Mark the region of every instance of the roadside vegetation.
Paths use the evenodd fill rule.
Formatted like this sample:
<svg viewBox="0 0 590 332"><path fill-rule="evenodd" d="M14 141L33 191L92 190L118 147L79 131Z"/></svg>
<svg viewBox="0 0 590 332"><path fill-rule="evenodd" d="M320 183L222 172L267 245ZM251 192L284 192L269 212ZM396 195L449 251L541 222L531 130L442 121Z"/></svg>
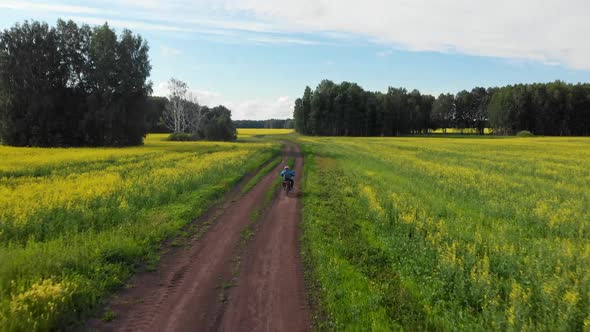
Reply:
<svg viewBox="0 0 590 332"><path fill-rule="evenodd" d="M162 241L178 234L182 227L198 216L242 177L269 160L279 152L279 144L267 142L238 143L210 142L169 142L166 134L148 136L144 146L120 149L108 148L93 149L89 148L61 149L0 147L0 274L0 330L44 330L71 327L95 308L106 294L123 285L129 276L141 265L153 265L158 259L158 248Z"/></svg>
<svg viewBox="0 0 590 332"><path fill-rule="evenodd" d="M590 138L507 138L503 139L455 138L325 138L299 137L305 156L302 238L304 259L311 268L308 275L317 302L316 321L319 330L461 330L465 331L518 330L578 331L590 328L590 169Z"/></svg>

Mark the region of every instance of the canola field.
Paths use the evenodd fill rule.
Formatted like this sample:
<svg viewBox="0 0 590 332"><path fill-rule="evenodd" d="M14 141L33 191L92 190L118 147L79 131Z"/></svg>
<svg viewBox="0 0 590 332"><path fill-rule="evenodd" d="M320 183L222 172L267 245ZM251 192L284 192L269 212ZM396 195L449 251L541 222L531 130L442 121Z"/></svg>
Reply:
<svg viewBox="0 0 590 332"><path fill-rule="evenodd" d="M255 137L261 137L273 135L284 135L294 133L294 129L277 129L255 128L240 128L236 131L238 131L238 139L247 139Z"/></svg>
<svg viewBox="0 0 590 332"><path fill-rule="evenodd" d="M590 138L336 138L298 137L306 157L303 204L303 253L314 300L317 304L316 322L319 330L387 330L534 331L590 331Z"/></svg>
<svg viewBox="0 0 590 332"><path fill-rule="evenodd" d="M158 249L161 241L178 235L185 225L198 216L216 199L229 189L242 177L276 156L280 151L280 145L271 142L235 143L207 142L166 142L167 135L149 135L144 146L128 148L19 148L0 146L0 331L43 331L58 327L62 329L73 326L90 311L97 307L104 295L121 286L139 265L150 267L157 262Z"/></svg>

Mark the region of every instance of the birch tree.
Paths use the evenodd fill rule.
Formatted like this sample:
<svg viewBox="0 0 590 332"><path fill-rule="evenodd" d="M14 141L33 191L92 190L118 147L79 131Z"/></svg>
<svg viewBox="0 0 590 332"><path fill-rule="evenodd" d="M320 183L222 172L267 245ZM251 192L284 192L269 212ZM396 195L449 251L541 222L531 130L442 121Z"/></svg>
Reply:
<svg viewBox="0 0 590 332"><path fill-rule="evenodd" d="M171 77L168 83L169 92L168 99L163 115L163 122L166 127L176 133L188 133L190 125L187 106L187 95L188 87L186 83Z"/></svg>
<svg viewBox="0 0 590 332"><path fill-rule="evenodd" d="M206 114L206 109L198 104L197 96L191 92L187 93L186 103L185 107L186 107L187 118L189 127L188 129L190 133L197 133L202 131L202 127L204 122L203 120Z"/></svg>

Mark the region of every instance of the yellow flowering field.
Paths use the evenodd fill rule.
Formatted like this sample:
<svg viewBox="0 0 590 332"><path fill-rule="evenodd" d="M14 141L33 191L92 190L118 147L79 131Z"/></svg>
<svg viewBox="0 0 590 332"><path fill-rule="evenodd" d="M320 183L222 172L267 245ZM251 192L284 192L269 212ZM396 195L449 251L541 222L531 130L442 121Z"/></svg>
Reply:
<svg viewBox="0 0 590 332"><path fill-rule="evenodd" d="M433 130L432 133L439 134L478 134L477 130L473 128L464 128L462 129L458 128L438 128L440 129ZM492 134L494 129L490 128L484 128L484 134Z"/></svg>
<svg viewBox="0 0 590 332"><path fill-rule="evenodd" d="M317 297L326 319L319 323L320 329L345 329L403 330L521 331L589 330L590 323L590 138L428 138L357 138L299 137L306 159L305 195L303 199L303 246L313 278L318 280Z"/></svg>
<svg viewBox="0 0 590 332"><path fill-rule="evenodd" d="M276 129L256 128L237 128L238 137L239 139L254 137L272 135L283 135L292 133L295 131L292 129Z"/></svg>
<svg viewBox="0 0 590 332"><path fill-rule="evenodd" d="M0 330L46 330L59 326L63 328L74 324L97 305L104 294L121 285L138 264L153 264L157 259L157 249L162 240L177 234L183 226L202 213L214 199L218 198L243 176L278 154L279 148L276 143L260 142L245 143L199 142L168 142L165 135L149 135L142 147L120 148L19 148L0 146Z"/></svg>

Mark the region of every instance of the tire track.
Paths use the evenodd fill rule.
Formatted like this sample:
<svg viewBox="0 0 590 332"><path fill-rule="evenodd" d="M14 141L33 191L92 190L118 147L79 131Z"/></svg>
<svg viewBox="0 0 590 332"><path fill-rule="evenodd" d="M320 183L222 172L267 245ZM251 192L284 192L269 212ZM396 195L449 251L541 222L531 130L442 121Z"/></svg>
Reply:
<svg viewBox="0 0 590 332"><path fill-rule="evenodd" d="M246 194L239 196L239 189L234 191L220 208L215 222L201 239L192 239L189 248L175 249L161 259L157 272L142 273L132 278L131 287L122 291L110 301L110 306L118 317L110 323L95 319L90 321L85 328L89 330L112 331L197 331L216 330L222 320L224 304L220 297L223 293L221 285L222 281L231 279L241 231L251 223L250 216L264 201L265 194L276 178L281 167L290 155L288 147L281 164L274 169Z"/></svg>
<svg viewBox="0 0 590 332"><path fill-rule="evenodd" d="M310 316L306 298L299 242L299 223L301 219L299 198L301 191L301 181L303 166L303 159L297 146L291 145L287 155L296 158L294 168L297 174L294 190L288 197L284 192L275 200L270 208L263 216L253 242L247 253L238 281L238 287L230 293L229 302L218 330L227 331L310 331Z"/></svg>

